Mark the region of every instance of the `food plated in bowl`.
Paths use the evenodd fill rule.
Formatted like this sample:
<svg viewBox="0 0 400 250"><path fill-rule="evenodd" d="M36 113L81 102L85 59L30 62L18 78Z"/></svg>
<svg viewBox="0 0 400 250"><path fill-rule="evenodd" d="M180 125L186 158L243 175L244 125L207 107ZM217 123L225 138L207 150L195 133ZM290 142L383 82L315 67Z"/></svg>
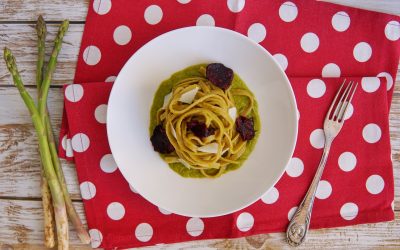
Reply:
<svg viewBox="0 0 400 250"><path fill-rule="evenodd" d="M283 173L292 155L297 137L297 107L291 86L285 74L267 51L243 35L226 29L211 27L189 27L166 33L149 42L135 53L128 61L119 74L113 86L108 105L107 118L107 132L111 150L119 169L129 184L134 188L147 200L159 207L176 214L195 217L211 217L231 213L247 206L256 201L276 183ZM212 63L220 63L229 68L245 83L249 92L253 96L258 108L255 114L250 113L246 118L259 118L260 130L255 129L255 137L247 142L254 143L254 147L241 167L223 174L216 178L185 178L173 171L154 149L150 138L161 119L162 111L160 107L164 105L164 97L171 92L172 88L166 88L158 92L161 83L173 75L193 65L202 64L205 68ZM204 118L194 120L204 129L203 122L207 133L211 133ZM171 107L177 109L184 107L179 100L182 94L174 96L178 102ZM193 129L187 130L178 129L177 133L186 132L189 137L194 135ZM238 117L244 109L236 106L239 102L235 103ZM171 139L175 138L171 130L165 132ZM227 117L225 121L228 126L234 121ZM193 100L200 97L200 85L198 90ZM218 145L218 151L222 151L227 147ZM235 125L231 130L225 129L233 133L237 132ZM234 106L227 101L228 110ZM201 76L199 71L199 77L209 80L206 75ZM151 120L159 114L159 120ZM167 123L163 120L163 130ZM211 129L219 129L214 124ZM206 85L210 88L214 88L211 84ZM190 92L185 98L190 99ZM186 93L193 89L186 89ZM207 173L212 176L216 173ZM226 140L220 139L226 144Z"/></svg>
<svg viewBox="0 0 400 250"><path fill-rule="evenodd" d="M150 113L150 126L151 140L153 147L169 165L171 169L184 177L217 177L231 170L239 168L251 152L254 147L261 129L257 103L253 95L244 82L229 68L220 63L193 65L174 74L168 79L162 82L156 91Z"/></svg>

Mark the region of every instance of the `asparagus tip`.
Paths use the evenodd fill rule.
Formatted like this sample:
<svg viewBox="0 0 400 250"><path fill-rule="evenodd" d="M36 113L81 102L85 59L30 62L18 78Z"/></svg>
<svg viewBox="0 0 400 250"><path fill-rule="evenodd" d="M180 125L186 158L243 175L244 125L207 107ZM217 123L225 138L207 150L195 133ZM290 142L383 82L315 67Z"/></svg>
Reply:
<svg viewBox="0 0 400 250"><path fill-rule="evenodd" d="M13 67L11 66L16 64L15 62L15 58L12 53L10 49L6 47L4 49L4 59L8 68L11 69L9 68Z"/></svg>
<svg viewBox="0 0 400 250"><path fill-rule="evenodd" d="M43 17L41 16L43 15L39 15L38 20L37 18L36 28L38 36L39 37L44 37L47 31L46 24Z"/></svg>

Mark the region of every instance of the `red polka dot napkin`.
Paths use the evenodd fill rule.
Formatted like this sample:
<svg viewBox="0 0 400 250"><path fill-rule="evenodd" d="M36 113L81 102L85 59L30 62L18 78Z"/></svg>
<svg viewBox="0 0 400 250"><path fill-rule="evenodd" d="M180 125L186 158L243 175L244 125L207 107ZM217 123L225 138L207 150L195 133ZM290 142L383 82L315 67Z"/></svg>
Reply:
<svg viewBox="0 0 400 250"><path fill-rule="evenodd" d="M321 157L323 144L322 124L325 114L338 87L344 78L358 81L360 86L346 115L346 124L334 144L318 189L310 228L332 227L392 220L394 192L388 117L395 75L400 55L400 18L393 16L310 1L211 0L143 0L134 2L127 0L92 0L90 4L75 77L75 84L65 86L65 114L61 131L60 155L75 161L93 247L124 248L202 239L229 238L285 230L290 218L307 190ZM235 30L246 35L266 48L274 57L289 76L297 100L299 112L299 135L296 150L281 180L256 203L236 213L216 218L189 218L176 215L150 204L132 189L119 172L109 149L106 131L106 113L109 94L115 77L128 58L139 48L154 37L171 30L192 25L214 25Z"/></svg>

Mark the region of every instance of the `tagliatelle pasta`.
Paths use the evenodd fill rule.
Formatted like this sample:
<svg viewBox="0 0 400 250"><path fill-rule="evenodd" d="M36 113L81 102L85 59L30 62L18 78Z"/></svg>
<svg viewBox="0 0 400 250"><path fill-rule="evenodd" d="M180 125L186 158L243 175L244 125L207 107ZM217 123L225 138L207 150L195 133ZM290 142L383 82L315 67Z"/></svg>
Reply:
<svg viewBox="0 0 400 250"><path fill-rule="evenodd" d="M240 116L243 117L254 117L256 111L254 98L252 93L248 90L244 88L229 88L224 90L213 84L206 76L204 67L198 67L199 74L181 79L173 84L171 92L167 95L162 106L157 109L156 116L156 124L162 126L169 141L175 150L168 154L163 155L164 160L170 164L180 164L189 169L196 170L205 177L217 177L226 172L228 165L239 165L241 162L241 157L246 151L248 141L244 139L236 127L236 118ZM236 100L240 100L241 106L236 104Z"/></svg>

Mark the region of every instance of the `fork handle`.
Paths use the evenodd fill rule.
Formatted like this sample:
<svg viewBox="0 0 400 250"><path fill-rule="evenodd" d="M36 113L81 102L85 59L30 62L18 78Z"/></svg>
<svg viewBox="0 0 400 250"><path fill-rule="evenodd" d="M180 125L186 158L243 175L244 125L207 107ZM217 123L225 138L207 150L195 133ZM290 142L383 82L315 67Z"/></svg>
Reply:
<svg viewBox="0 0 400 250"><path fill-rule="evenodd" d="M313 204L315 197L316 191L324 169L327 160L331 145L331 141L326 141L323 153L318 168L310 186L306 194L301 203L297 209L290 222L286 233L287 239L289 244L293 246L297 246L301 244L304 240L308 231L309 226L310 222Z"/></svg>

